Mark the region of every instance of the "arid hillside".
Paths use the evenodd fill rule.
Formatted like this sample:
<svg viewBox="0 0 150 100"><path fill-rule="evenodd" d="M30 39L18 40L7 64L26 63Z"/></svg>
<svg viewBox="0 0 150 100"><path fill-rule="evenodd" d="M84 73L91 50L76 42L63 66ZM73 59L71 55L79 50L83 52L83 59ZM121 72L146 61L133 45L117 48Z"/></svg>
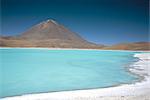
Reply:
<svg viewBox="0 0 150 100"><path fill-rule="evenodd" d="M85 40L76 33L73 32L63 26L64 25L59 24L53 20L46 20L48 21L44 21L30 28L30 29L18 36L8 37L0 37L0 46L3 47L49 47L66 48L101 48L104 46L102 45L97 45L93 43L91 43Z"/></svg>
<svg viewBox="0 0 150 100"><path fill-rule="evenodd" d="M124 43L111 46L104 47L103 49L117 50L150 50L150 42L136 42L132 43Z"/></svg>
<svg viewBox="0 0 150 100"><path fill-rule="evenodd" d="M66 28L62 25L53 20L46 20L32 27L25 32L17 36L14 36L0 37L0 47L39 47L56 48L82 48L99 49L116 50L150 50L150 42L144 42L126 43L122 43L115 45L110 46L100 45L95 44L87 41L80 36L76 33L73 32Z"/></svg>

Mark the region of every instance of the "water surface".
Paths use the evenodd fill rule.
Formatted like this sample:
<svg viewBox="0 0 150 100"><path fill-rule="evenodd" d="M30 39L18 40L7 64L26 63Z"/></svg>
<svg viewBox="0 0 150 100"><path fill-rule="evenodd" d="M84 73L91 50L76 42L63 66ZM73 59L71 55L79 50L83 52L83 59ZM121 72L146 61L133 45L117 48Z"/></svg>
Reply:
<svg viewBox="0 0 150 100"><path fill-rule="evenodd" d="M84 89L99 88L112 86L124 83L129 83L138 78L134 75L128 72L126 68L130 64L136 59L132 56L136 53L134 52L118 51L111 51L89 50L59 50L37 49L0 49L0 68L1 66L0 73L1 71L0 78L0 97L14 96L19 95L34 93L48 92L70 90Z"/></svg>

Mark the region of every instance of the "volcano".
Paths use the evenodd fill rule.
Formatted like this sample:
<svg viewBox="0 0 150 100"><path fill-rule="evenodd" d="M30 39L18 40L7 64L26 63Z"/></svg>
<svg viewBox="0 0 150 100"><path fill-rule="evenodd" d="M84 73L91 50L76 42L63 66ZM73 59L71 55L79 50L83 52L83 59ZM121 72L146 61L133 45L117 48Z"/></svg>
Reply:
<svg viewBox="0 0 150 100"><path fill-rule="evenodd" d="M102 45L97 45L93 43L87 41L80 36L76 33L71 31L62 25L53 20L49 19L50 20L43 21L40 23L36 25L35 25L26 31L21 34L17 36L3 37L1 37L1 41L0 46L18 47L49 47L66 48L100 48L104 46Z"/></svg>

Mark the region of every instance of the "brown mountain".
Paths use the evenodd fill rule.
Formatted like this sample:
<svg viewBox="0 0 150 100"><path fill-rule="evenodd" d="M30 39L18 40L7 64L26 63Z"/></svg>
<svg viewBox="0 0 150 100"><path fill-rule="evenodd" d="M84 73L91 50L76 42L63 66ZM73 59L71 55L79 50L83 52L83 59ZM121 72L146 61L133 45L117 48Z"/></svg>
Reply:
<svg viewBox="0 0 150 100"><path fill-rule="evenodd" d="M150 42L136 42L132 43L124 43L111 46L105 47L102 49L118 50L150 50Z"/></svg>
<svg viewBox="0 0 150 100"><path fill-rule="evenodd" d="M46 20L48 21L44 21L30 28L30 29L18 36L14 36L0 37L0 47L48 47L65 48L84 48L99 49L103 49L120 50L150 50L150 42L142 42L128 43L124 43L111 46L97 45L93 43L91 43L85 40L77 34L64 27L63 25L59 24L53 20Z"/></svg>
<svg viewBox="0 0 150 100"><path fill-rule="evenodd" d="M53 47L70 48L100 48L104 46L102 45L97 45L89 42L85 40L77 34L64 27L64 26L59 24L53 20L46 20L48 21L44 21L34 26L25 32L18 36L11 37L1 37L0 40L0 46L9 47Z"/></svg>

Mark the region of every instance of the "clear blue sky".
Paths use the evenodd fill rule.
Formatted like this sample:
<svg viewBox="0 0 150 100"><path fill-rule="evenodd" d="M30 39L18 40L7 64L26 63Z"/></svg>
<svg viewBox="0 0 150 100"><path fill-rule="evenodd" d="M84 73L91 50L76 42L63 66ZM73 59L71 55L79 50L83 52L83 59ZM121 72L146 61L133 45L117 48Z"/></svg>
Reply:
<svg viewBox="0 0 150 100"><path fill-rule="evenodd" d="M0 0L2 1L2 5L1 9L2 13L1 17L2 19L1 30L2 28L1 34L4 35L17 35L22 33L32 26L40 22L49 18L51 19L55 19L57 22L62 24L67 27L71 30L79 34L84 38L92 42L94 42L98 44L105 44L109 45L118 43L127 42L148 41L148 34L149 10L148 12L149 6L148 7L149 0Z"/></svg>

